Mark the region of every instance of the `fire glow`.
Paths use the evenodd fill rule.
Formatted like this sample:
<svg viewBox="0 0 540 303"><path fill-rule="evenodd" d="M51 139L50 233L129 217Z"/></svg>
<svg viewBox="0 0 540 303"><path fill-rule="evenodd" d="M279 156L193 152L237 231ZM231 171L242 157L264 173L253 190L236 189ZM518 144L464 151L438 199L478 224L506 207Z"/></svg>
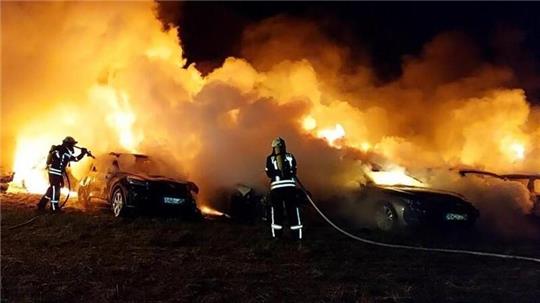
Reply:
<svg viewBox="0 0 540 303"><path fill-rule="evenodd" d="M514 153L515 158L518 160L523 160L525 157L525 147L523 144L517 143L515 143L510 146L511 149Z"/></svg>
<svg viewBox="0 0 540 303"><path fill-rule="evenodd" d="M496 77L500 72L496 68L475 70L473 76L465 74L467 94L455 94L463 81L435 83L426 80L446 79L444 58L429 57L460 50L443 48L460 44L434 37L423 53L403 64L403 77L388 84L370 80L373 72L342 75L338 72L347 62L341 62L340 47L314 41L307 54L322 52L329 62L322 60L281 58L283 50L267 55L268 45L285 45L280 37L294 31L287 25L283 34L275 28L258 28L264 36L277 37L271 43L251 46L255 54L247 59L229 57L220 67L203 76L196 66L186 64L177 29L171 27L166 30L155 16L153 3L138 2L129 4L78 2L63 6L3 3L1 7L7 10L2 31L6 40L2 47L7 62L14 62L12 71L5 66L4 79L40 76L24 81L12 81L4 85L2 124L16 141L6 151L14 156L9 161L15 174L14 187L41 194L47 186L47 175L44 169L47 150L67 135L73 136L96 154L113 151L148 152L148 146L166 149L179 167L185 168L199 185L211 177L213 187L238 176L254 179L259 169L243 160L264 157L266 151L259 147L283 131L312 145L301 150L315 153L323 141L330 160L340 161L345 150L357 150L365 158L369 155L400 168L370 173L376 183L419 186L416 180L407 176L404 167L423 166L455 167L464 164L496 171L539 171L540 122L533 120L538 109L529 104L523 90L506 88ZM331 171L317 171L318 175L331 177L351 168L350 163L325 165ZM230 165L243 170L229 177ZM77 178L79 164L72 164L72 172ZM446 98L438 101L431 91L436 91ZM302 165L315 167L320 165L316 160ZM21 15L28 21L27 26L20 27ZM480 89L474 90L476 79L481 82ZM215 162L208 161L207 157L219 157ZM351 178L357 171L342 174ZM195 167L210 162L212 167ZM305 155L295 154L299 159L310 158ZM485 87L484 82L495 83L492 87ZM441 77L425 77L440 72ZM48 31L39 30L48 23ZM238 156L238 149L247 154ZM30 83L41 83L36 88Z"/></svg>
<svg viewBox="0 0 540 303"><path fill-rule="evenodd" d="M427 187L427 185L421 182L406 174L404 168L396 167L397 168L390 169L386 171L367 171L368 176L377 184L382 185L387 185L389 186L400 185L418 187Z"/></svg>

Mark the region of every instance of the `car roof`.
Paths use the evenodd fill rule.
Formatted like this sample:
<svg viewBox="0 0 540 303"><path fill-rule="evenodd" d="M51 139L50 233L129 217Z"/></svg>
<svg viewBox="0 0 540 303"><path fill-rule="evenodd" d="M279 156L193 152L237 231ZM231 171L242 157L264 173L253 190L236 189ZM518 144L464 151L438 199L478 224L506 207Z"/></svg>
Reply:
<svg viewBox="0 0 540 303"><path fill-rule="evenodd" d="M540 179L540 174L504 174L506 175L502 175L502 177L510 179Z"/></svg>
<svg viewBox="0 0 540 303"><path fill-rule="evenodd" d="M133 156L137 158L149 158L149 156L148 155L132 153L126 153L110 152L109 155L117 157L126 156Z"/></svg>
<svg viewBox="0 0 540 303"><path fill-rule="evenodd" d="M495 173L486 171L471 169L462 169L458 171L461 176L465 176L467 174L476 174L485 175L497 178L499 178L503 179L504 177Z"/></svg>
<svg viewBox="0 0 540 303"><path fill-rule="evenodd" d="M501 175L491 172L479 170L469 169L462 169L460 170L459 171L460 175L465 176L463 175L470 174L476 174L485 175L502 179L540 179L540 174L522 174L518 173L514 174L501 174Z"/></svg>

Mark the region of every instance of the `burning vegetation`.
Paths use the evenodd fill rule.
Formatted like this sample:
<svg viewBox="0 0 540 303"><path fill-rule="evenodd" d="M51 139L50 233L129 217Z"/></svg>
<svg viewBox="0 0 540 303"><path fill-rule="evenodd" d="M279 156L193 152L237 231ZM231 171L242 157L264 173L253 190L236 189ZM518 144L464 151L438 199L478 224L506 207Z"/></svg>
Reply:
<svg viewBox="0 0 540 303"><path fill-rule="evenodd" d="M44 164L48 148L69 133L97 154L112 151L139 152L166 159L174 164L170 169L181 172L201 186L201 200L209 202L215 189L245 181L261 189L266 185L262 167L271 139L278 135L284 137L299 160L299 173L313 193L320 196L363 182L365 172L378 184L428 186L460 191L487 208L499 208L502 197L510 199L511 208L527 214L533 208L524 185L461 181L449 168L470 167L502 173L538 173L540 169L540 108L531 105L511 69L482 60L474 44L465 35L455 32L441 33L426 44L420 54L404 57L401 77L385 84L376 78L368 59L352 67L348 59L354 55L344 46L334 44L318 30L315 23L281 17L271 18L246 30L242 44L243 58L227 58L220 67L205 75L185 59L177 28L164 26L156 16L154 3L2 3L2 169L16 172L10 189L42 194L47 186ZM71 173L75 179L80 178L84 164L72 166ZM505 195L480 195L503 191Z"/></svg>

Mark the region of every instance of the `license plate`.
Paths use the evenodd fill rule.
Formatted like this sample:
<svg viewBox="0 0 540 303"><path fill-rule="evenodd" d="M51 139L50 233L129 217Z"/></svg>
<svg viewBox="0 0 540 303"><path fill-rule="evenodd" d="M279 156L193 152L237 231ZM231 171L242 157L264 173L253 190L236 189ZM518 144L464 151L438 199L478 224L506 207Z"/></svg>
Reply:
<svg viewBox="0 0 540 303"><path fill-rule="evenodd" d="M186 200L184 198L166 197L163 198L165 204L172 204L176 205L181 204Z"/></svg>
<svg viewBox="0 0 540 303"><path fill-rule="evenodd" d="M446 216L446 220L449 221L463 221L467 220L467 215L465 214L447 213Z"/></svg>

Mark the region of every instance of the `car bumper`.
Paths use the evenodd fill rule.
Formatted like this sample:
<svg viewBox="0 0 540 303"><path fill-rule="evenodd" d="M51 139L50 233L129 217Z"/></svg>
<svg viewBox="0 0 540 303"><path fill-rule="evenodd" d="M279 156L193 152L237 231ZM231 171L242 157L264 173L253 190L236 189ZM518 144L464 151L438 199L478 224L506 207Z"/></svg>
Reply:
<svg viewBox="0 0 540 303"><path fill-rule="evenodd" d="M433 212L415 209L405 208L403 214L403 220L405 225L410 226L427 226L425 225L434 226L470 226L474 224L479 216L478 211L474 210L450 209Z"/></svg>
<svg viewBox="0 0 540 303"><path fill-rule="evenodd" d="M136 209L146 213L178 213L193 212L197 210L195 200L190 196L183 196L172 193L155 193L146 191L142 189L132 189L128 191L127 207Z"/></svg>

